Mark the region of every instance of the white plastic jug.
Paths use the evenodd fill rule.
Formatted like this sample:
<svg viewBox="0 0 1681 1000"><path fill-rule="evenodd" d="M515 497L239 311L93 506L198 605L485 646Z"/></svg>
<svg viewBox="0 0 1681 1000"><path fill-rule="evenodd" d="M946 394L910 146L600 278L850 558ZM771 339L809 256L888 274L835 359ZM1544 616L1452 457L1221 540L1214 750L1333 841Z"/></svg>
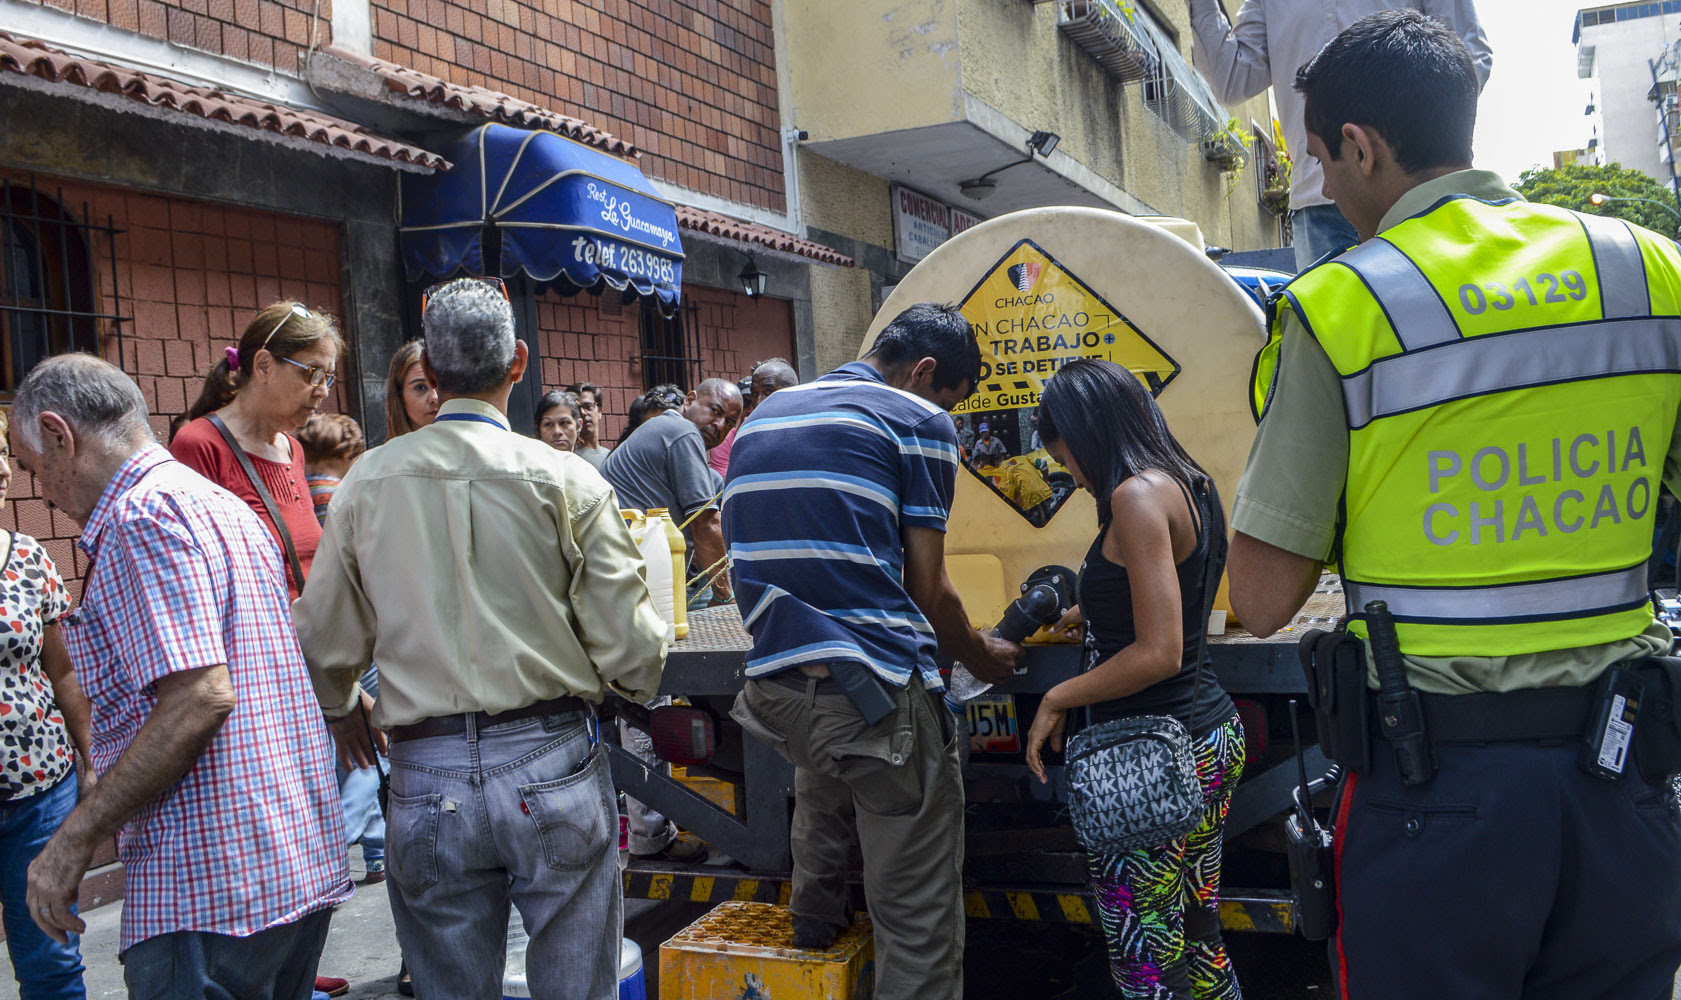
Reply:
<svg viewBox="0 0 1681 1000"><path fill-rule="evenodd" d="M688 602L688 582L685 578L687 561L686 542L681 530L673 520L669 511L664 508L651 508L646 512L650 523L662 529L669 546L669 558L672 567L673 587L672 597L674 610L675 640L683 640L688 636L689 628L686 617Z"/></svg>
<svg viewBox="0 0 1681 1000"><path fill-rule="evenodd" d="M623 509L621 513L643 559L647 584L658 612L667 625L667 641L676 641L675 583L673 579L673 564L666 534L659 519L648 517L641 510Z"/></svg>

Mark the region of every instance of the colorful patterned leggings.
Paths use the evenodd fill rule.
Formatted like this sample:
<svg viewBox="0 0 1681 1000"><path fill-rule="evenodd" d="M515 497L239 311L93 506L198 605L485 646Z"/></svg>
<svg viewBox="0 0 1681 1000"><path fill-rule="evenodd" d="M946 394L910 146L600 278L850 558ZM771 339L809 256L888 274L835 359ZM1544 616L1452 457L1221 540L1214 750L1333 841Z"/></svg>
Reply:
<svg viewBox="0 0 1681 1000"><path fill-rule="evenodd" d="M1112 974L1122 996L1136 1000L1236 1000L1242 995L1220 936L1216 909L1220 878L1223 824L1244 762L1244 734L1237 715L1196 743L1195 754L1207 808L1203 821L1185 839L1121 854L1090 857L1089 862L1099 914L1108 944Z"/></svg>

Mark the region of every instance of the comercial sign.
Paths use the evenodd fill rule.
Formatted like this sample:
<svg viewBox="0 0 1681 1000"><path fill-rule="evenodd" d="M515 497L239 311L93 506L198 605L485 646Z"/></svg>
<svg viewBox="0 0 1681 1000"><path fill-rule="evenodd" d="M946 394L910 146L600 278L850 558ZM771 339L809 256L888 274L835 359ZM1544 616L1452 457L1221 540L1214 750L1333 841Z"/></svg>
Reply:
<svg viewBox="0 0 1681 1000"><path fill-rule="evenodd" d="M905 187L894 185L891 190L894 218L895 241L899 258L908 263L916 263L949 238L974 226L984 219Z"/></svg>

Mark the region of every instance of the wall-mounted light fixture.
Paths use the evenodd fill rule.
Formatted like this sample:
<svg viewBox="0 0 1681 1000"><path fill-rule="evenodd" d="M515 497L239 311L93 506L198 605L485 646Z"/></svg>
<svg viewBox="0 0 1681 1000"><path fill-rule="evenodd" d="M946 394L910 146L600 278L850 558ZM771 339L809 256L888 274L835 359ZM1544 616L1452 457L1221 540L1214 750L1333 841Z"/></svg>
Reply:
<svg viewBox="0 0 1681 1000"><path fill-rule="evenodd" d="M744 293L750 298L758 298L764 294L767 282L767 275L757 268L754 254L748 253L746 267L738 274L738 280Z"/></svg>
<svg viewBox="0 0 1681 1000"><path fill-rule="evenodd" d="M974 200L981 200L990 196L996 189L996 182L992 177L1015 166L1031 162L1035 155L1048 158L1061 140L1057 133L1038 129L1032 133L1026 144L1028 154L1026 158L1009 163L971 179L959 181L959 190L964 197Z"/></svg>

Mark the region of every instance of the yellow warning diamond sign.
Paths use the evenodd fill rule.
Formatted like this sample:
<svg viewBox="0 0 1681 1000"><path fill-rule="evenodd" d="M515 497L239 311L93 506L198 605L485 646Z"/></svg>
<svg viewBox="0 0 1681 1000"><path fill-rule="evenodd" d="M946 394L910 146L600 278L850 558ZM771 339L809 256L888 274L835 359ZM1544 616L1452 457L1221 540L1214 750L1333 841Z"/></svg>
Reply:
<svg viewBox="0 0 1681 1000"><path fill-rule="evenodd" d="M1031 240L1022 240L1000 259L959 306L973 328L982 355L982 375L976 392L952 412L959 414L1036 407L1043 384L1065 363L1080 358L1106 359L1130 370L1157 396L1180 371L1180 365L1097 294Z"/></svg>

